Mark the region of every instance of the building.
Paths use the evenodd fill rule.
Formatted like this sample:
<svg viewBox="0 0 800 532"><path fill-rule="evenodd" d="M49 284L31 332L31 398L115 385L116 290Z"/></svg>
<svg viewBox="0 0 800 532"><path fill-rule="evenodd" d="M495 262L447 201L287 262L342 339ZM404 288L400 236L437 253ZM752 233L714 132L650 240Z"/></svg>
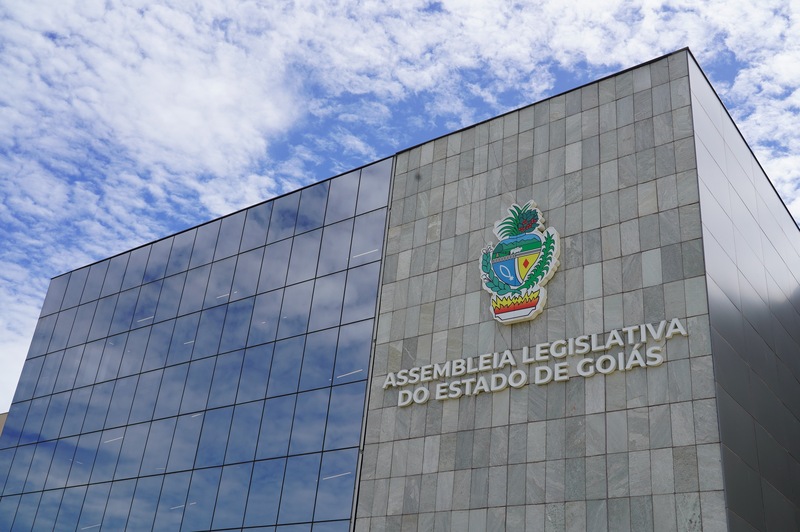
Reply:
<svg viewBox="0 0 800 532"><path fill-rule="evenodd" d="M0 445L0 530L100 529L325 531L366 530L795 530L800 523L800 232L688 49L681 51L399 153L387 159L52 279Z"/></svg>

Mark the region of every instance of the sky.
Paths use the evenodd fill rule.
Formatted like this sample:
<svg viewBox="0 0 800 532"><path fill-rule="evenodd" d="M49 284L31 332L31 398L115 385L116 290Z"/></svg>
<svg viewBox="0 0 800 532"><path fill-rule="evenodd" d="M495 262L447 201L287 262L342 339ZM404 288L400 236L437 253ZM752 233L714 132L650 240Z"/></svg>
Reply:
<svg viewBox="0 0 800 532"><path fill-rule="evenodd" d="M693 52L796 220L800 217L800 2L789 0L554 0L542 1L460 0L387 2L376 0L227 1L223 0L140 2L132 0L0 0L0 365L0 412L7 412L51 277L375 160L436 137L687 46Z"/></svg>

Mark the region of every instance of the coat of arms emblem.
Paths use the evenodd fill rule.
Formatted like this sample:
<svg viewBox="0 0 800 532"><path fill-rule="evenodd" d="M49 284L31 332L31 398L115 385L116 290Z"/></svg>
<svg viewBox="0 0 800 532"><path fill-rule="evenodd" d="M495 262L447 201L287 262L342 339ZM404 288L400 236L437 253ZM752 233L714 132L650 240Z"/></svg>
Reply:
<svg viewBox="0 0 800 532"><path fill-rule="evenodd" d="M544 286L557 269L560 250L558 233L552 226L544 230L543 216L532 200L522 206L515 204L508 209L508 216L494 223L494 233L500 241L494 247L490 244L482 250L481 269L484 289L491 293L491 308L494 318L502 323L508 324L533 319L544 309L547 294Z"/></svg>

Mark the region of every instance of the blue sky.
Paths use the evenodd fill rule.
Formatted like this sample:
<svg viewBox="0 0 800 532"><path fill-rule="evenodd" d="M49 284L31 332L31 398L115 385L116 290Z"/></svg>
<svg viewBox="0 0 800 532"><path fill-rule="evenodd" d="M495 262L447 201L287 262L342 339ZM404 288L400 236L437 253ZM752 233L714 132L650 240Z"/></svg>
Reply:
<svg viewBox="0 0 800 532"><path fill-rule="evenodd" d="M0 257L0 412L8 408L50 277L366 163L437 136L689 45L797 220L800 213L800 6L792 1L589 0L536 2L453 0L389 3L376 0L299 0L291 3L212 0L193 2L166 0L157 5L127 0L0 1Z"/></svg>

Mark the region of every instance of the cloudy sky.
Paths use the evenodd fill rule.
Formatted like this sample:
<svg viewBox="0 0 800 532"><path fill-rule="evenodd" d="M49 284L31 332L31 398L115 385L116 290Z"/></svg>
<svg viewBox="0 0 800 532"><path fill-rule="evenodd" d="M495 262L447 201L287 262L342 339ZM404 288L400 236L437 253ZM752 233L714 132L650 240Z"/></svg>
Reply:
<svg viewBox="0 0 800 532"><path fill-rule="evenodd" d="M376 0L227 1L223 0L140 2L133 0L0 0L0 364L0 412L7 411L50 277L396 152L437 136L689 45L794 215L800 217L800 3L789 0L639 0L460 0L387 2Z"/></svg>

